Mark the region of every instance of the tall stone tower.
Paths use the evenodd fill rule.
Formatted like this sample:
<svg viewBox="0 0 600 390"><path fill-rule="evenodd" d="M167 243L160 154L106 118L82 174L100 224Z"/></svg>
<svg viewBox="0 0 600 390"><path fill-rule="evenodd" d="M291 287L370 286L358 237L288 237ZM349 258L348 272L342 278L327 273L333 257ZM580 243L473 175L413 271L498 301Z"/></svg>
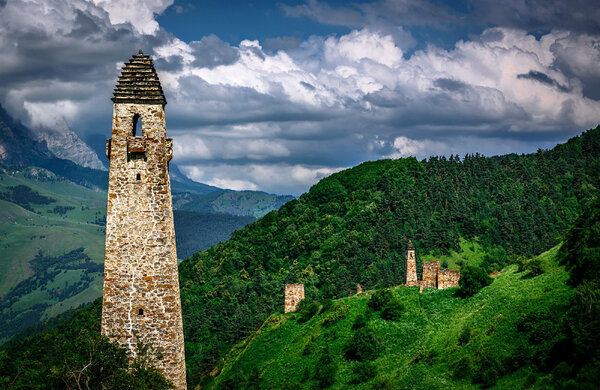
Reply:
<svg viewBox="0 0 600 390"><path fill-rule="evenodd" d="M419 284L417 277L416 267L416 263L415 248L412 242L410 239L407 246L406 265L406 279L405 286L418 286Z"/></svg>
<svg viewBox="0 0 600 390"><path fill-rule="evenodd" d="M137 341L150 345L157 359L156 364L179 390L186 388L183 332L170 181L168 164L172 157L172 139L166 138L164 107L166 102L157 74L150 58L141 52L124 65L112 99L113 103L112 139L107 140L106 154L110 161L107 215L105 261L102 319L102 333L130 350L132 358L137 354Z"/></svg>

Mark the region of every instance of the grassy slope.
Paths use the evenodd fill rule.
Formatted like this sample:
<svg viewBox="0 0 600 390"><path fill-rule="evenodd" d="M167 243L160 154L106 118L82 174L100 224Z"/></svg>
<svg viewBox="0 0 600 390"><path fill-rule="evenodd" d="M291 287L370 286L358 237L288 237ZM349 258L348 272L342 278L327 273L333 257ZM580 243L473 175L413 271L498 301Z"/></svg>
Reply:
<svg viewBox="0 0 600 390"><path fill-rule="evenodd" d="M468 262L469 264L480 265L483 258L486 254L485 248L476 240L468 240L460 236L459 245L460 250L458 251L451 250L448 254L444 255L436 256L432 253L421 256L422 261L433 261L435 260L440 261L440 264L447 263L449 269L458 269L460 261Z"/></svg>
<svg viewBox="0 0 600 390"><path fill-rule="evenodd" d="M275 314L268 319L260 330L236 346L227 356L221 373L211 385L214 389L229 379L248 378L253 370L257 368L263 388L284 388L289 387L310 388L316 384L313 380L302 381L306 366L313 377L320 353L327 343L338 366L333 388L370 388L374 385L393 388L474 388L470 381L453 376L457 363L462 357L471 358L493 351L494 358L504 362L517 353L518 341L524 337L517 329L515 323L524 315L533 311L546 312L568 301L573 291L564 283L568 276L562 267L557 266L555 259L557 247L541 255L547 262L547 272L535 278L523 278L524 274L517 272L516 266L511 266L495 277L492 284L471 298L465 300L453 297L454 289L442 290L426 290L420 295L417 288L395 287L394 294L406 305L400 321L384 321L377 312L371 315L368 325L378 337L384 350L375 361L377 373L375 378L365 383L354 385L348 383L353 376L352 369L359 363L347 361L343 358L343 348L354 332L351 328L357 315L366 312L369 298L366 294L337 300L335 305L348 305L349 311L347 317L330 327L324 327L322 323L328 312L320 314L303 324L295 320L296 314ZM495 385L499 388L518 388L522 386L529 372L526 368L507 374ZM457 339L467 325L474 332L467 344L459 347ZM303 355L304 348L311 342L313 353Z"/></svg>
<svg viewBox="0 0 600 390"><path fill-rule="evenodd" d="M42 195L57 200L47 205L32 205L33 212L7 201L0 201L0 243L3 254L0 258L0 267L11 271L0 272L0 295L5 294L19 282L32 275L27 263L40 251L49 256L58 256L77 248L84 247L86 254L100 264L103 260L104 249L103 241L104 233L103 226L92 223L100 216L104 216L106 198L105 193L91 190L68 181L50 177L50 180L40 181L31 176L31 172L41 172L35 168L28 168L21 172L10 175L4 174L0 176L0 191L5 191L8 186L25 185ZM48 212L57 206L75 207L62 215Z"/></svg>
<svg viewBox="0 0 600 390"><path fill-rule="evenodd" d="M104 227L94 223L105 214L106 196L104 192L91 190L55 176L47 171L36 168L26 168L21 171L0 175L0 192L6 192L8 187L25 185L42 195L57 201L46 205L31 205L33 212L9 201L0 201L0 247L2 251L0 266L4 271L0 272L0 296L8 293L21 282L34 276L29 263L40 252L47 256L59 256L81 247L94 263L102 264L104 255ZM94 278L84 290L64 299L51 296L49 291L53 289L58 290L80 282L82 275L81 270L67 270L49 282L42 285L20 297L9 309L2 312L3 316L16 316L20 313L27 313L31 308L36 311L40 310L39 304L45 304L39 319L44 320L93 300L101 295L102 287L101 273L93 273ZM50 212L57 206L74 207L63 214Z"/></svg>

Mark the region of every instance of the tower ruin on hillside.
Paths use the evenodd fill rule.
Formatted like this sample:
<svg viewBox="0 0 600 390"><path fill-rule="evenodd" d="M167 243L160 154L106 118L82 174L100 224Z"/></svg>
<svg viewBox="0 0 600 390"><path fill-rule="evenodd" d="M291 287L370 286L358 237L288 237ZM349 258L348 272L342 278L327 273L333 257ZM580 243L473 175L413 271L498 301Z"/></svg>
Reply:
<svg viewBox="0 0 600 390"><path fill-rule="evenodd" d="M305 298L304 288L304 284L286 284L285 287L284 310L284 313L292 312L296 311L297 305L301 301Z"/></svg>
<svg viewBox="0 0 600 390"><path fill-rule="evenodd" d="M448 269L441 270L439 261L423 262L422 275L421 281L417 279L416 266L415 246L410 240L407 247L406 264L406 277L405 286L419 286L421 291L425 288L432 288L443 289L451 287L455 287L459 285L460 275L460 271Z"/></svg>
<svg viewBox="0 0 600 390"><path fill-rule="evenodd" d="M437 277L440 269L440 265L439 261L431 261L429 262L423 262L422 279L422 284L424 288L438 288Z"/></svg>
<svg viewBox="0 0 600 390"><path fill-rule="evenodd" d="M102 333L129 350L131 359L136 356L138 342L148 345L157 358L155 364L175 385L176 389L186 389L183 331L170 180L168 164L172 157L172 139L166 137L164 108L166 101L151 58L140 51L124 66L112 99L113 104L112 138L106 141L106 154L110 161L107 214L104 282L102 316Z"/></svg>
<svg viewBox="0 0 600 390"><path fill-rule="evenodd" d="M460 270L444 269L439 271L438 278L438 289L443 289L458 286L460 277Z"/></svg>
<svg viewBox="0 0 600 390"><path fill-rule="evenodd" d="M417 278L415 249L414 245L410 239L407 246L406 265L406 275L405 286L417 286L419 283Z"/></svg>

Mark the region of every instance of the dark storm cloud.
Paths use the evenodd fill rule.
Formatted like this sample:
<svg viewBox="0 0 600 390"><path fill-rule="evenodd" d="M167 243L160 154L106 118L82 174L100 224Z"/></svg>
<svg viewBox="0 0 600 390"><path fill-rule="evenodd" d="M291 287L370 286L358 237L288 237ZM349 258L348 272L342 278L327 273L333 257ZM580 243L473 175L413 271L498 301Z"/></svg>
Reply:
<svg viewBox="0 0 600 390"><path fill-rule="evenodd" d="M576 0L572 1L556 0L509 0L505 1L489 0L468 0L460 7L453 7L442 2L411 0L388 0L351 3L345 6L332 7L325 1L309 0L304 4L293 6L281 6L288 17L306 17L314 19L324 24L339 25L355 28L367 27L384 29L390 26L419 26L432 27L445 30L452 27L465 28L472 26L487 27L497 26L518 28L530 31L543 32L553 29L564 29L577 32L584 32L597 34L600 30L600 7L597 0Z"/></svg>
<svg viewBox="0 0 600 390"><path fill-rule="evenodd" d="M186 100L188 104L178 106L171 109L176 115L170 122L177 127L225 125L232 125L269 122L287 122L300 121L319 122L332 117L332 113L328 110L310 109L301 105L290 103L284 96L261 93L252 88L210 84L198 76L186 76L179 79L180 87L177 92L179 101Z"/></svg>
<svg viewBox="0 0 600 390"><path fill-rule="evenodd" d="M6 2L0 14L0 22L2 26L0 43L0 103L8 108L13 115L24 121L54 121L53 117L64 115L82 131L99 131L94 125L101 114L97 107L110 108L109 101L114 83L119 72L119 63L123 63L141 48L151 52L153 48L168 43L172 36L161 30L152 35L139 34L130 22L112 24L106 11L88 2L77 0L70 2L36 0L31 2ZM32 107L46 104L46 109L39 109L38 112L47 111L47 118L42 117L32 118ZM53 107L57 109L60 105L64 112L52 112Z"/></svg>
<svg viewBox="0 0 600 390"><path fill-rule="evenodd" d="M102 31L98 23L99 22L98 18L94 18L78 9L75 10L76 16L71 32L66 35L68 36L80 39L93 35L100 34Z"/></svg>
<svg viewBox="0 0 600 390"><path fill-rule="evenodd" d="M239 53L227 43L223 41L216 36L212 34L211 35L204 37L199 41L190 42L190 47L192 48L195 59L192 65L198 67L213 68L220 65L228 65L237 61L239 57Z"/></svg>
<svg viewBox="0 0 600 390"><path fill-rule="evenodd" d="M434 85L437 87L450 92L464 91L467 87L465 83L460 81L447 78L439 78L434 81Z"/></svg>
<svg viewBox="0 0 600 390"><path fill-rule="evenodd" d="M283 37L269 38L265 39L263 43L263 47L267 50L271 51L284 50L288 50L297 48L301 43L299 39L292 37L286 36L288 37Z"/></svg>
<svg viewBox="0 0 600 390"><path fill-rule="evenodd" d="M597 0L574 0L570 1L558 0L508 0L504 1L488 0L471 1L473 12L467 15L471 22L518 28L530 31L547 31L551 29L565 29L571 31L592 33L597 34L600 30L600 7Z"/></svg>
<svg viewBox="0 0 600 390"><path fill-rule="evenodd" d="M568 92L570 89L560 84L555 80L550 77L546 74L538 71L531 70L525 74L518 74L517 77L519 79L527 79L534 80L541 83L551 86L562 92Z"/></svg>
<svg viewBox="0 0 600 390"><path fill-rule="evenodd" d="M183 58L178 55L173 55L166 57L161 57L157 58L154 62L156 68L159 72L163 71L168 72L175 72L179 71L183 69Z"/></svg>

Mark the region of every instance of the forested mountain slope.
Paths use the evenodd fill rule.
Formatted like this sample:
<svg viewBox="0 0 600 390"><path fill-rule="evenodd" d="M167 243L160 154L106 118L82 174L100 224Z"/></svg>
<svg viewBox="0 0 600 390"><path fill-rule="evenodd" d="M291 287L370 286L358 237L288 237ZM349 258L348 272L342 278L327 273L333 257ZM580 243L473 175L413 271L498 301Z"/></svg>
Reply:
<svg viewBox="0 0 600 390"><path fill-rule="evenodd" d="M347 297L358 281L365 289L379 289L399 285L404 277L403 261L406 243L409 238L417 245L417 255L439 255L449 251L463 251L451 255L469 263L472 256L486 269L503 268L509 261L520 262L522 257L542 252L556 246L569 225L598 192L600 144L600 127L551 150L528 155L513 155L491 158L468 156L462 160L437 158L419 162L414 159L387 160L365 163L322 180L306 194L233 234L230 240L185 260L180 266L188 380L190 386L197 384L229 351L232 346L254 332L271 315L282 310L284 282L304 282L308 300ZM52 367L61 365L61 356L47 354L60 331L19 341L7 347L11 360L0 361L0 376L12 380L22 367L31 367L29 379L51 375ZM508 282L522 278L510 267L503 280ZM75 340L70 344L61 340L61 350L66 353L77 348ZM549 285L537 291L550 294L554 287ZM566 255L564 263L571 267L577 266ZM85 312L97 321L98 310ZM550 275L559 268L553 263L546 274ZM581 296L578 285L575 290L574 303ZM564 293L571 291L557 279ZM440 292L456 304L449 292ZM590 318L586 311L576 318ZM548 280L542 275L531 280ZM584 239L578 236L567 242Z"/></svg>
<svg viewBox="0 0 600 390"><path fill-rule="evenodd" d="M332 175L313 186L309 192L234 234L230 240L184 261L180 268L185 330L187 367L191 383L195 383L216 364L232 345L258 327L272 312L282 310L283 284L293 282L304 283L307 295L311 299L344 297L359 283L369 289L397 285L403 278L404 249L408 239L412 239L420 254L458 249L460 238L477 239L490 254L482 260L499 268L513 255L529 256L542 252L558 244L560 237L581 211L583 203L598 193L600 173L600 126L551 149L528 155L510 155L491 158L475 155L447 158L434 158L420 162L412 158L369 162Z"/></svg>
<svg viewBox="0 0 600 390"><path fill-rule="evenodd" d="M416 286L390 288L391 298L397 302L394 317L387 311L373 306L374 291L367 291L355 296L329 302L313 303L297 313L275 314L269 317L258 331L237 345L228 353L219 376L205 388L235 389L256 388L276 389L285 388L312 389L316 388L463 389L495 386L506 389L513 389L533 387L542 389L569 380L560 376L560 372L548 375L566 355L556 355L572 348L567 338L568 318L565 314L574 290L565 284L568 274L556 259L557 247L540 256L546 269L542 275L532 277L528 271L519 272L515 264L494 277L493 283L471 298L462 299L455 296L456 289L441 290L425 289L421 294Z"/></svg>

